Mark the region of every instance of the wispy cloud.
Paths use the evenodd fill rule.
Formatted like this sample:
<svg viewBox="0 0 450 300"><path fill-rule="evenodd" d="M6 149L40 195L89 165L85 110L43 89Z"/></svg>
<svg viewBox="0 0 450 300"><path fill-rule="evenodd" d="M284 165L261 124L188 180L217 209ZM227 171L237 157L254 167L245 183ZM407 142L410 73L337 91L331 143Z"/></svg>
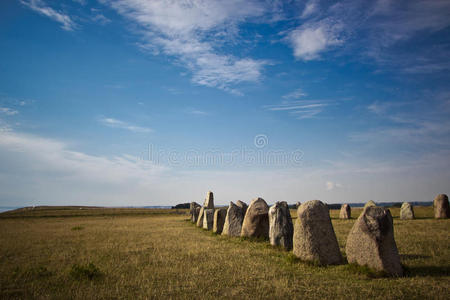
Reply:
<svg viewBox="0 0 450 300"><path fill-rule="evenodd" d="M149 133L153 131L151 128L144 127L133 125L129 123L117 119L111 118L103 117L99 119L99 121L102 125L113 128L117 128L127 130L138 133Z"/></svg>
<svg viewBox="0 0 450 300"><path fill-rule="evenodd" d="M21 3L34 11L51 19L55 21L60 23L62 28L67 31L71 31L75 30L77 26L70 16L62 12L56 10L48 6L44 1L40 0L21 0Z"/></svg>
<svg viewBox="0 0 450 300"><path fill-rule="evenodd" d="M287 99L298 99L302 97L307 96L307 94L302 91L304 90L300 89L297 89L283 96L282 97L282 98Z"/></svg>
<svg viewBox="0 0 450 300"><path fill-rule="evenodd" d="M330 181L327 181L326 184L326 190L329 191L340 188L344 187L343 186L342 184Z"/></svg>
<svg viewBox="0 0 450 300"><path fill-rule="evenodd" d="M10 108L4 107L0 107L0 113L10 116L15 115L19 113L18 111Z"/></svg>
<svg viewBox="0 0 450 300"><path fill-rule="evenodd" d="M330 105L324 101L314 100L302 100L298 101L284 101L279 104L271 105L267 105L263 108L270 111L286 111L293 116L298 119L306 119L313 118L317 115L323 111L324 107Z"/></svg>
<svg viewBox="0 0 450 300"><path fill-rule="evenodd" d="M187 113L195 115L201 115L205 116L210 114L208 112L196 109L190 109L186 111L188 112Z"/></svg>
<svg viewBox="0 0 450 300"><path fill-rule="evenodd" d="M251 18L260 16L264 13L266 8L261 2L240 0L228 1L199 1L185 2L157 0L153 1L133 0L102 0L103 3L112 7L120 14L131 20L140 26L139 32L143 40L140 44L142 49L146 49L154 54L163 53L171 56L183 64L192 74L192 81L197 84L220 89L236 94L242 94L234 86L246 82L257 82L261 79L264 66L270 63L266 61L244 57L238 57L231 54L221 53L222 45L236 40L238 33L237 27L241 23Z"/></svg>
<svg viewBox="0 0 450 300"><path fill-rule="evenodd" d="M319 7L318 0L310 0L307 2L306 3L302 13L300 17L302 18L306 18L309 17L318 11Z"/></svg>

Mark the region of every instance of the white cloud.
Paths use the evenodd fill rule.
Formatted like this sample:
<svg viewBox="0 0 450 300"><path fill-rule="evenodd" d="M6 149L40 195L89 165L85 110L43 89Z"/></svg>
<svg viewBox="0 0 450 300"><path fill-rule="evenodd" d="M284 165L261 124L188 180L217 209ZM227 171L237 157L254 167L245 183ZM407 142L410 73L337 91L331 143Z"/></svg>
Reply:
<svg viewBox="0 0 450 300"><path fill-rule="evenodd" d="M307 96L307 94L302 91L303 90L299 88L299 89L294 90L294 91L283 96L282 97L282 98L287 99L298 99L302 97Z"/></svg>
<svg viewBox="0 0 450 300"><path fill-rule="evenodd" d="M305 18L309 17L313 14L317 12L319 8L318 1L319 0L311 0L306 3L303 11L301 15L301 18Z"/></svg>
<svg viewBox="0 0 450 300"><path fill-rule="evenodd" d="M334 182L328 181L326 183L326 190L329 191L339 188L342 188L343 186L342 184Z"/></svg>
<svg viewBox="0 0 450 300"><path fill-rule="evenodd" d="M92 18L93 21L98 23L102 25L105 25L111 23L111 20L103 15L104 14L96 13Z"/></svg>
<svg viewBox="0 0 450 300"><path fill-rule="evenodd" d="M123 121L117 119L111 118L103 117L99 119L100 123L108 127L115 128L123 129L138 133L149 133L153 131L151 128L144 127L133 125Z"/></svg>
<svg viewBox="0 0 450 300"><path fill-rule="evenodd" d="M190 114L197 115L201 115L205 116L210 114L208 112L196 109L189 109L188 112Z"/></svg>
<svg viewBox="0 0 450 300"><path fill-rule="evenodd" d="M289 37L293 48L295 57L306 61L318 59L320 58L320 54L328 50L332 47L341 44L342 40L337 36L341 27L339 24L316 23L318 24L308 24L301 26L291 32Z"/></svg>
<svg viewBox="0 0 450 300"><path fill-rule="evenodd" d="M9 116L15 115L19 113L18 111L10 108L4 107L0 107L0 113L2 113Z"/></svg>
<svg viewBox="0 0 450 300"><path fill-rule="evenodd" d="M146 49L155 54L163 53L174 57L193 73L192 81L197 84L221 89L236 94L241 94L234 86L244 82L258 82L262 76L263 67L270 63L264 60L257 60L250 58L241 58L234 55L220 53L221 46L225 43L235 40L238 31L237 26L242 22L254 17L260 16L264 13L266 8L262 3L255 1L234 0L228 1L192 1L186 2L157 0L153 1L133 0L103 0L102 2L112 7L120 14L138 24L141 28L138 32L142 35L143 42L139 44L142 49Z"/></svg>
<svg viewBox="0 0 450 300"><path fill-rule="evenodd" d="M55 21L60 23L63 29L67 31L73 31L77 27L69 15L62 13L64 12L57 11L50 7L46 5L45 1L39 0L21 0L21 3L42 15L46 16Z"/></svg>
<svg viewBox="0 0 450 300"><path fill-rule="evenodd" d="M283 101L282 103L273 105L267 105L262 108L271 111L287 111L297 119L308 119L313 118L317 115L322 112L325 107L330 104L324 101L314 100L301 100L299 101Z"/></svg>

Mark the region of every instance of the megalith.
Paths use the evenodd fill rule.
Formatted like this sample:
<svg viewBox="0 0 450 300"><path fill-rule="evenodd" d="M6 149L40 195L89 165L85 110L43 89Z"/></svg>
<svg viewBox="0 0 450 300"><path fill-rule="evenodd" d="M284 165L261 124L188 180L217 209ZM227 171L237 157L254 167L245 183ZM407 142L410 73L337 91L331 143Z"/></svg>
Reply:
<svg viewBox="0 0 450 300"><path fill-rule="evenodd" d="M198 217L198 213L200 211L196 209L201 207L198 203L194 202L191 202L190 205L190 211L191 221L194 223L196 223Z"/></svg>
<svg viewBox="0 0 450 300"><path fill-rule="evenodd" d="M283 201L281 202L277 202L270 208L268 213L269 219L269 240L271 245L277 246L281 246L287 250L291 250L293 245L293 225L289 209L287 202Z"/></svg>
<svg viewBox="0 0 450 300"><path fill-rule="evenodd" d="M209 191L207 194L207 196L204 202L204 204L203 206L208 209L214 209L214 201L213 192Z"/></svg>
<svg viewBox="0 0 450 300"><path fill-rule="evenodd" d="M225 235L237 237L240 236L243 222L245 214L244 208L238 205L233 203L234 202L230 202L230 204L227 210L227 211L223 228L222 233L222 235ZM239 205L239 202L243 203L242 201L237 201ZM246 208L247 206L244 202Z"/></svg>
<svg viewBox="0 0 450 300"><path fill-rule="evenodd" d="M389 210L382 207L375 207L371 206L364 209L353 226L348 236L346 246L346 251L348 262L357 264L367 266L376 270L385 272L393 276L401 276L403 272L400 262L400 258L394 237L393 222L391 214Z"/></svg>
<svg viewBox="0 0 450 300"><path fill-rule="evenodd" d="M203 229L210 230L214 229L213 228L214 213L214 209L204 209L203 227Z"/></svg>
<svg viewBox="0 0 450 300"><path fill-rule="evenodd" d="M410 203L406 202L404 202L401 207L400 212L400 219L415 219L415 217L413 207Z"/></svg>
<svg viewBox="0 0 450 300"><path fill-rule="evenodd" d="M350 219L351 217L351 209L350 205L347 204L343 204L341 207L339 217L341 219Z"/></svg>
<svg viewBox="0 0 450 300"><path fill-rule="evenodd" d="M339 264L342 262L342 258L337 240L331 221L327 205L318 200L312 200L304 203L298 208L297 213L298 217L295 223L293 241L293 254L303 260L316 262L322 265Z"/></svg>
<svg viewBox="0 0 450 300"><path fill-rule="evenodd" d="M436 219L449 218L450 218L450 212L448 196L445 194L440 194L435 197L433 204L434 208L434 215Z"/></svg>
<svg viewBox="0 0 450 300"><path fill-rule="evenodd" d="M245 214L244 220L242 225L241 236L244 237L252 237L268 239L269 237L269 225L268 212L269 208L267 204L264 199L260 198L255 198L250 204Z"/></svg>
<svg viewBox="0 0 450 300"><path fill-rule="evenodd" d="M203 207L201 207L198 215L196 226L199 227L203 227L204 212L205 208Z"/></svg>
<svg viewBox="0 0 450 300"><path fill-rule="evenodd" d="M364 206L364 209L369 206L376 206L376 204L373 200L369 200Z"/></svg>
<svg viewBox="0 0 450 300"><path fill-rule="evenodd" d="M215 209L213 220L213 232L219 234L221 234L223 229L227 212L227 209L225 208Z"/></svg>

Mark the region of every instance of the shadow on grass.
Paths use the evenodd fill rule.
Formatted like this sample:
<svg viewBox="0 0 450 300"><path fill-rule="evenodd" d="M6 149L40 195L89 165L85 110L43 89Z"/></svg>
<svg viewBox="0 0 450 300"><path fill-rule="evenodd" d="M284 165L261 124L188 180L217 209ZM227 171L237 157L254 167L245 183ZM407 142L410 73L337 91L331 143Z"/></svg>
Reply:
<svg viewBox="0 0 450 300"><path fill-rule="evenodd" d="M406 254L401 254L400 256L401 260L407 260L424 259L432 257L427 255L422 255Z"/></svg>
<svg viewBox="0 0 450 300"><path fill-rule="evenodd" d="M425 277L429 276L434 277L443 277L450 276L450 266L419 266L411 267L403 266L405 273L406 276L411 277L419 276L421 277Z"/></svg>

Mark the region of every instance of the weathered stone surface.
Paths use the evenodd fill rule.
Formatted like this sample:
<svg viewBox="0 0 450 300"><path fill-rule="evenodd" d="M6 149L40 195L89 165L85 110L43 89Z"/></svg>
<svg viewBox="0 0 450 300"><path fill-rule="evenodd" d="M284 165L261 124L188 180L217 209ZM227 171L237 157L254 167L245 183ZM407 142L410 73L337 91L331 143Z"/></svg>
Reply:
<svg viewBox="0 0 450 300"><path fill-rule="evenodd" d="M200 206L195 208L194 217L193 223L197 223L201 208Z"/></svg>
<svg viewBox="0 0 450 300"><path fill-rule="evenodd" d="M293 241L293 253L302 260L309 261L315 261L322 265L337 264L342 263L342 258L336 236L334 231L326 204L318 200L312 200L304 203L298 208L297 213L298 217L295 223Z"/></svg>
<svg viewBox="0 0 450 300"><path fill-rule="evenodd" d="M434 215L436 219L445 218L450 218L450 212L448 196L444 194L440 194L435 197L433 205L434 205Z"/></svg>
<svg viewBox="0 0 450 300"><path fill-rule="evenodd" d="M216 209L214 213L213 224L213 232L219 234L221 234L223 229L227 212L227 209L225 208L219 208L221 209Z"/></svg>
<svg viewBox="0 0 450 300"><path fill-rule="evenodd" d="M301 202L297 201L299 202L296 202L295 206L297 210L301 205Z"/></svg>
<svg viewBox="0 0 450 300"><path fill-rule="evenodd" d="M203 207L201 207L199 212L196 225L197 227L201 227L203 226L204 212L205 208Z"/></svg>
<svg viewBox="0 0 450 300"><path fill-rule="evenodd" d="M415 219L415 217L413 207L410 203L406 202L404 202L401 207L400 212L400 219Z"/></svg>
<svg viewBox="0 0 450 300"><path fill-rule="evenodd" d="M351 209L350 205L346 204L344 204L341 206L339 218L342 219L350 219L351 217Z"/></svg>
<svg viewBox="0 0 450 300"><path fill-rule="evenodd" d="M360 265L365 265L376 270L385 272L394 276L401 276L403 273L397 248L394 237L393 222L392 217L389 210L382 207L373 207L371 206L364 209L352 228L347 238L346 249L347 258L349 263L356 263Z"/></svg>
<svg viewBox="0 0 450 300"><path fill-rule="evenodd" d="M208 209L214 209L214 201L213 192L209 191L207 194L207 196L204 202L204 204L203 206Z"/></svg>
<svg viewBox="0 0 450 300"><path fill-rule="evenodd" d="M225 235L237 237L240 236L243 222L245 214L244 209L240 206L237 205L232 202L230 202L225 219L224 226L223 225L222 235ZM243 203L244 202L238 201L239 202Z"/></svg>
<svg viewBox="0 0 450 300"><path fill-rule="evenodd" d="M246 212L242 226L241 235L243 237L258 237L268 239L269 237L269 225L268 212L269 208L267 204L264 199L260 198L255 198L250 204Z"/></svg>
<svg viewBox="0 0 450 300"><path fill-rule="evenodd" d="M198 203L194 202L191 202L190 205L190 211L191 221L194 223L196 223L198 217L198 213L200 211L196 209L201 207Z"/></svg>
<svg viewBox="0 0 450 300"><path fill-rule="evenodd" d="M213 229L214 213L214 209L204 209L203 227L204 229L211 230Z"/></svg>
<svg viewBox="0 0 450 300"><path fill-rule="evenodd" d="M287 250L291 250L293 245L293 226L291 217L289 209L287 202L283 201L284 202L277 202L270 208L268 213L269 219L269 236L270 244L276 246L282 246Z"/></svg>
<svg viewBox="0 0 450 300"><path fill-rule="evenodd" d="M376 204L373 200L369 200L364 206L364 210L366 207L372 206L376 206Z"/></svg>
<svg viewBox="0 0 450 300"><path fill-rule="evenodd" d="M248 208L248 205L244 202L240 200L239 199L236 203L236 205L242 208L243 213L244 217Z"/></svg>

